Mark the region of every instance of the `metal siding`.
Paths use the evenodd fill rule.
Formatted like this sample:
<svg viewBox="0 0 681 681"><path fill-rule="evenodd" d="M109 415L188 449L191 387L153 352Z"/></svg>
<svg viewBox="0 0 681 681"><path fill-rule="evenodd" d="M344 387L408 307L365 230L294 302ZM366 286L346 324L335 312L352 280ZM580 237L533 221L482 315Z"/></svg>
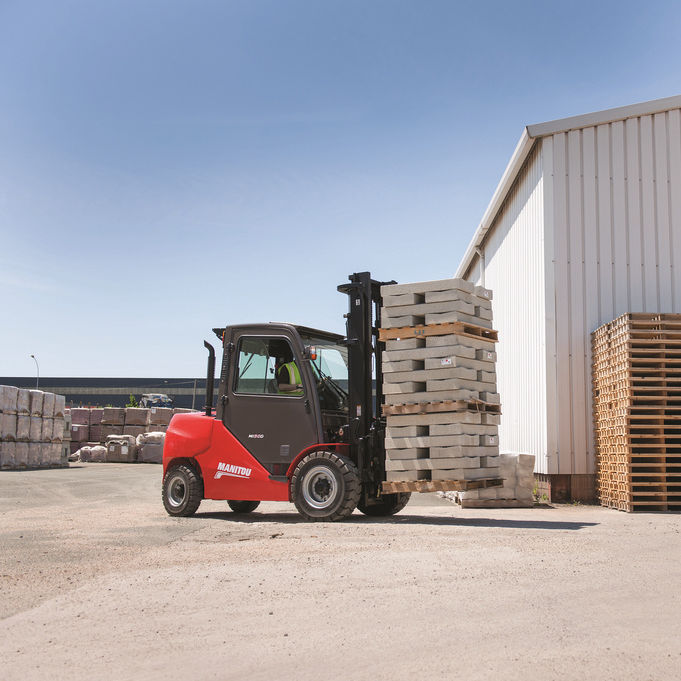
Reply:
<svg viewBox="0 0 681 681"><path fill-rule="evenodd" d="M494 326L499 331L497 379L502 406L502 417L499 432L501 450L535 454L538 472L546 472L546 357L544 279L544 215L541 153L535 147L496 217L489 239L484 244L484 286L493 290ZM477 269L469 278L481 283L482 273Z"/></svg>
<svg viewBox="0 0 681 681"><path fill-rule="evenodd" d="M552 217L553 251L545 254L545 263L555 262L555 369L557 397L555 434L549 431L546 439L557 441L558 461L549 472L570 473L595 473L595 462L591 416L590 331L627 311L680 312L681 210L681 116L677 110L556 134L544 140L544 197L550 196L553 209L546 218ZM548 336L553 338L552 321L547 319Z"/></svg>

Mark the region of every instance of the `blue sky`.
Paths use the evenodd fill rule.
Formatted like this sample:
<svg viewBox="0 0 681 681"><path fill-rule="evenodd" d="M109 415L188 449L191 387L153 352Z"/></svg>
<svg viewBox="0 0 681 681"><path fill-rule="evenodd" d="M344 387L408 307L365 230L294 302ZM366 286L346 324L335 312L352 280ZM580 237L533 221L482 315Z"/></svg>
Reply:
<svg viewBox="0 0 681 681"><path fill-rule="evenodd" d="M210 328L238 322L286 320L342 332L346 298L335 290L351 272L369 270L378 278L404 282L452 276L525 125L681 93L680 4L669 2L579 2L311 1L215 1L0 0L0 376L33 375L35 353L44 376L202 376L206 370L202 340L211 338Z"/></svg>

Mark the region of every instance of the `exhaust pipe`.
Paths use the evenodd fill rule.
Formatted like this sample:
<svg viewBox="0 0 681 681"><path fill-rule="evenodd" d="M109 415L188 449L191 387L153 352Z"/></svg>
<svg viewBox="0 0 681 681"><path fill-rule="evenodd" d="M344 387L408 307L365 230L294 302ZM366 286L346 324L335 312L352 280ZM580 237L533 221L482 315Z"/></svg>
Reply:
<svg viewBox="0 0 681 681"><path fill-rule="evenodd" d="M212 411L214 391L215 356L215 351L213 346L205 340L204 345L209 354L207 372L206 389L206 393L205 416L212 416Z"/></svg>

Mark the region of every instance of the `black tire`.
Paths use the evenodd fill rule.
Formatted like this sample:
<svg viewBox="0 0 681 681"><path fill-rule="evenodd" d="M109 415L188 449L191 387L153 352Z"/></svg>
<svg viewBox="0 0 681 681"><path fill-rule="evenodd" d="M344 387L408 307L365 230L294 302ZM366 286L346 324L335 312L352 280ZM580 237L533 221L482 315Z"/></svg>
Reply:
<svg viewBox="0 0 681 681"><path fill-rule="evenodd" d="M410 492L398 493L385 494L381 496L381 500L377 503L369 505L364 505L361 501L358 505L358 509L365 515L374 517L394 515L403 509L409 501L411 496Z"/></svg>
<svg viewBox="0 0 681 681"><path fill-rule="evenodd" d="M296 467L292 476L291 485L293 501L300 514L309 521L334 521L346 518L352 514L360 498L361 485L356 465L349 459L333 452L319 451L305 456Z"/></svg>
<svg viewBox="0 0 681 681"><path fill-rule="evenodd" d="M232 511L236 513L249 513L255 510L259 505L261 501L248 501L228 500L228 504Z"/></svg>
<svg viewBox="0 0 681 681"><path fill-rule="evenodd" d="M169 515L184 517L193 515L197 510L203 498L203 482L195 469L186 464L181 464L168 470L164 478L162 488L162 496L164 507Z"/></svg>

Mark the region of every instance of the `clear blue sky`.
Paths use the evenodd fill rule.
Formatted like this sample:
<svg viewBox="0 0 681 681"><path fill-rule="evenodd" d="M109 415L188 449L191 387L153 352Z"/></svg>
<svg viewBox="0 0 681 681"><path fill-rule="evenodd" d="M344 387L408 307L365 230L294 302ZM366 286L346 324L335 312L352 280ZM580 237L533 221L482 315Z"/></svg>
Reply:
<svg viewBox="0 0 681 681"><path fill-rule="evenodd" d="M452 276L525 125L681 93L681 4L672 2L487 2L355 0L259 1L0 0L0 376L32 375L35 369L29 354L36 353L44 376L202 376L205 370L204 340L213 326L252 321L288 320L341 332L347 299L335 290L354 271L370 270L376 278L412 281Z"/></svg>

